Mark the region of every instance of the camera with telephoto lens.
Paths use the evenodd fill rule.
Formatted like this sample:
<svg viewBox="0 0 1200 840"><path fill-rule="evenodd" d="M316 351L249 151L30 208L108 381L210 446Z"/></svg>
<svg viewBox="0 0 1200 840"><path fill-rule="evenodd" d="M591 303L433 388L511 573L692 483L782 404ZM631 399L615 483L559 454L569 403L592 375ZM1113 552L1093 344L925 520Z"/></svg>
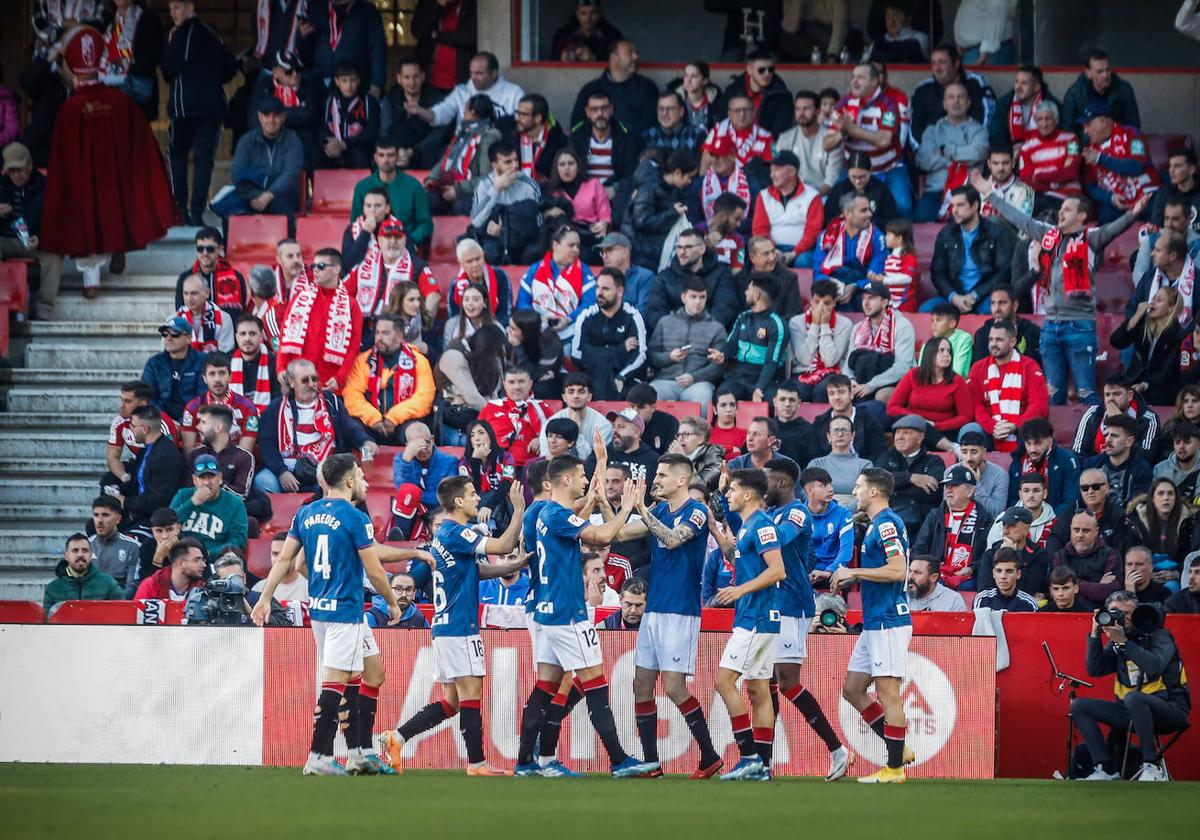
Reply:
<svg viewBox="0 0 1200 840"><path fill-rule="evenodd" d="M1100 610L1096 617L1096 622L1099 627L1116 626L1123 628L1130 635L1147 635L1153 632L1163 625L1163 616L1159 608L1152 604L1140 604L1130 613L1127 621L1125 612L1119 609Z"/></svg>
<svg viewBox="0 0 1200 840"><path fill-rule="evenodd" d="M208 581L204 587L195 589L189 595L185 609L187 624L236 625L246 623L243 605L246 592L245 582L239 577L233 576L223 579L215 578Z"/></svg>

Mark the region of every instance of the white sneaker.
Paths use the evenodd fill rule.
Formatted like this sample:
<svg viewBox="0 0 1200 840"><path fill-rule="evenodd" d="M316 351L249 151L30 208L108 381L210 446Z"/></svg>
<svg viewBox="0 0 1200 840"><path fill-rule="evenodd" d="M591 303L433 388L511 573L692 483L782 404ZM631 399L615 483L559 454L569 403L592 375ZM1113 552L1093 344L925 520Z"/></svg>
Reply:
<svg viewBox="0 0 1200 840"><path fill-rule="evenodd" d="M1121 779L1120 775L1115 773L1109 773L1103 769L1103 765L1097 764L1091 774L1083 779L1083 781L1116 781Z"/></svg>
<svg viewBox="0 0 1200 840"><path fill-rule="evenodd" d="M1137 781L1142 782L1165 782L1170 781L1169 777L1165 770L1158 764L1150 763L1144 763L1137 777Z"/></svg>
<svg viewBox="0 0 1200 840"><path fill-rule="evenodd" d="M310 752L302 771L302 775L343 776L348 775L346 769L336 762L332 756L323 756Z"/></svg>
<svg viewBox="0 0 1200 840"><path fill-rule="evenodd" d="M365 758L361 749L349 750L344 766L347 773L353 775L367 774L369 772L366 766Z"/></svg>
<svg viewBox="0 0 1200 840"><path fill-rule="evenodd" d="M830 753L830 769L825 777L825 781L830 782L836 781L845 775L850 765L854 762L855 757L844 745Z"/></svg>

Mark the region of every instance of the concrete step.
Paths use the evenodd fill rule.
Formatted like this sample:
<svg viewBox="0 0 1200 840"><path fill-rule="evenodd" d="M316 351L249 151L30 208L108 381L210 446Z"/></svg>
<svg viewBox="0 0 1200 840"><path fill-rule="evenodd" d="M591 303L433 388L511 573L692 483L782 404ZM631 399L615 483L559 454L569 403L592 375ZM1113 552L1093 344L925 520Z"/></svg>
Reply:
<svg viewBox="0 0 1200 840"><path fill-rule="evenodd" d="M72 389L62 389L50 391L36 386L14 387L7 394L8 409L15 412L31 412L72 414L76 412L91 413L101 413L107 411L113 411L119 399L118 384L121 378L114 378L111 385L78 386Z"/></svg>
<svg viewBox="0 0 1200 840"><path fill-rule="evenodd" d="M4 544L6 555L35 555L48 556L62 549L65 539L72 531L64 531L58 528L47 528L45 529L10 529L0 530L0 544Z"/></svg>
<svg viewBox="0 0 1200 840"><path fill-rule="evenodd" d="M98 477L97 469L102 472L107 443L107 436L60 431L46 432L35 436L29 431L0 431L0 459L15 466L14 474L20 475L20 459L30 462L30 470L42 465L49 472L41 473L50 476L94 473Z"/></svg>
<svg viewBox="0 0 1200 840"><path fill-rule="evenodd" d="M155 290L132 293L103 293L93 300L71 294L61 295L56 301L53 320L71 322L108 321L132 317L160 324L175 312L173 296L168 292Z"/></svg>
<svg viewBox="0 0 1200 840"><path fill-rule="evenodd" d="M127 361L125 368L113 370L94 370L81 367L77 369L47 368L14 368L9 373L9 380L15 386L41 386L47 389L64 388L72 389L82 386L111 386L139 376L142 368L130 367Z"/></svg>
<svg viewBox="0 0 1200 840"><path fill-rule="evenodd" d="M25 365L29 368L54 368L72 370L86 370L109 371L126 369L135 361L148 359L155 349L137 350L121 347L91 346L86 345L43 342L30 343L25 349Z"/></svg>
<svg viewBox="0 0 1200 840"><path fill-rule="evenodd" d="M0 431L9 430L29 430L38 431L55 429L82 432L101 431L106 434L116 413L116 397L111 411L107 412L76 414L67 414L28 412L0 412Z"/></svg>
<svg viewBox="0 0 1200 840"><path fill-rule="evenodd" d="M19 529L61 528L73 526L72 530L82 530L86 522L91 516L91 506L86 501L76 504L46 505L22 504L0 505L0 521L10 528Z"/></svg>
<svg viewBox="0 0 1200 840"><path fill-rule="evenodd" d="M0 504L41 504L57 506L89 501L97 495L98 489L95 480L78 479L24 478L8 478L0 477Z"/></svg>
<svg viewBox="0 0 1200 840"><path fill-rule="evenodd" d="M69 343L79 346L102 346L106 348L123 348L139 354L144 354L143 358L162 349L161 337L157 331L161 321L138 321L125 317L122 321L93 322L31 321L13 323L13 337L26 338L33 342Z"/></svg>
<svg viewBox="0 0 1200 840"><path fill-rule="evenodd" d="M117 293L123 292L138 293L168 293L173 301L178 274L132 274L127 272L121 275L113 275L104 279L102 286L102 297L110 292ZM65 292L72 293L82 291L82 274L64 274L60 288ZM181 271L187 266L181 266Z"/></svg>
<svg viewBox="0 0 1200 840"><path fill-rule="evenodd" d="M42 566L33 568L5 569L0 572L0 599L9 600L27 600L42 604L45 586L54 576L54 570L58 560L50 563L51 558L43 558ZM3 569L3 558L0 558L0 569Z"/></svg>

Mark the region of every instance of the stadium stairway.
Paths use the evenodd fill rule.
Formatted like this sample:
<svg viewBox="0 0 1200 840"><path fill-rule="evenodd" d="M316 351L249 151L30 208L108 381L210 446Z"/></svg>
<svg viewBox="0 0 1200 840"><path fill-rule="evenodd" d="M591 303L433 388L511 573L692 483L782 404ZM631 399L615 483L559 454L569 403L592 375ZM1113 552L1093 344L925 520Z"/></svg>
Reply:
<svg viewBox="0 0 1200 840"><path fill-rule="evenodd" d="M128 254L124 274L103 277L100 296L92 302L81 297L81 277L68 261L53 321L14 323L11 368L0 369L0 385L4 409L0 413L0 598L41 601L44 584L52 578L66 535L84 528L104 465L105 441L119 402L118 384L139 377L145 360L162 346L156 330L171 312L177 274L194 260L192 240L196 228L178 227L145 250Z"/></svg>

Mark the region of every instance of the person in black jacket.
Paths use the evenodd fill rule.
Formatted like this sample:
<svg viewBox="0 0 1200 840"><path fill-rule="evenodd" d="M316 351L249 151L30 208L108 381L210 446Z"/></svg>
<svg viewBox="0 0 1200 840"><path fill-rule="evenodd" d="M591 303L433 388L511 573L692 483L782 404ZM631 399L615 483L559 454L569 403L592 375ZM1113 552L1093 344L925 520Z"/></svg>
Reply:
<svg viewBox="0 0 1200 840"><path fill-rule="evenodd" d="M305 166L310 169L317 160L315 137L325 98L325 93L318 83L303 78L301 74L304 68L298 54L280 52L273 56L269 75L258 78L248 99L247 124L256 125L260 105L265 98L274 97L284 105L284 126L297 134L305 149Z"/></svg>
<svg viewBox="0 0 1200 840"><path fill-rule="evenodd" d="M895 493L890 502L891 507L904 522L909 533L917 533L926 516L938 506L942 478L946 467L941 458L928 452L923 443L928 424L924 419L916 415L906 415L893 425L894 446L876 460L875 465L892 473L895 483Z"/></svg>
<svg viewBox="0 0 1200 840"><path fill-rule="evenodd" d="M667 267L656 275L652 282L643 313L647 329L651 334L660 320L678 307L682 295L684 282L689 275L696 275L704 279L708 287L707 310L718 321L727 328L731 327L740 309L736 288L729 267L717 259L716 255L707 250L703 235L692 227L681 232L676 241L675 256Z"/></svg>
<svg viewBox="0 0 1200 840"><path fill-rule="evenodd" d="M778 283L772 274L752 274L744 298L747 307L737 317L723 346L707 350L709 360L726 368L725 386L731 388L739 399L758 401L768 400L773 397L775 383L782 373L788 350L788 336L785 324L772 307L778 294Z"/></svg>
<svg viewBox="0 0 1200 840"><path fill-rule="evenodd" d="M169 505L176 492L183 486L187 478L184 460L171 438L162 434L162 413L152 405L143 405L134 409L130 417L131 430L136 441L144 447L135 459L130 470L131 480L121 486L120 498L124 511L123 530L147 527L154 511Z"/></svg>
<svg viewBox="0 0 1200 840"><path fill-rule="evenodd" d="M114 18L105 31L105 43L117 48L108 52L101 65L102 79L105 83L123 90L141 107L148 121L153 122L159 117L157 70L161 61L165 42L162 23L158 13L152 10L147 14L142 0L126 0L115 4ZM119 57L114 60L114 51Z"/></svg>
<svg viewBox="0 0 1200 840"><path fill-rule="evenodd" d="M776 72L774 59L765 50L753 50L746 55L744 72L734 77L722 94L726 102L736 96L749 97L755 106L755 123L776 137L792 126L794 109L791 95L786 85Z"/></svg>
<svg viewBox="0 0 1200 840"><path fill-rule="evenodd" d="M345 60L338 63L328 95L324 102L317 131L318 158L316 164L318 168L349 168L362 169L371 167L375 142L379 135L380 117L380 105L376 97L361 90L361 78L354 62Z"/></svg>
<svg viewBox="0 0 1200 840"><path fill-rule="evenodd" d="M824 225L827 229L834 220L842 217L841 198L848 193L865 196L870 203L872 223L882 230L888 223L900 215L891 192L881 179L873 177L869 157L863 152L854 152L847 158L846 179L838 181L824 198Z"/></svg>
<svg viewBox="0 0 1200 840"><path fill-rule="evenodd" d="M604 17L600 0L578 0L570 16L556 31L552 39L548 59L552 61L564 61L563 52L569 48L585 48L591 55L593 60L597 61L608 55L611 45L623 38L622 32Z"/></svg>
<svg viewBox="0 0 1200 840"><path fill-rule="evenodd" d="M633 242L632 256L635 264L653 271L658 269L666 236L687 212L684 194L697 173L697 159L690 151L678 151L670 154L663 165L651 158L641 161L632 179L635 194L621 220L621 232ZM677 294L670 299L666 309L659 313L659 317L674 308L679 299ZM657 320L647 317L648 328L652 329ZM709 307L711 311L713 300L710 294ZM703 236L697 233L701 238L701 248L704 244Z"/></svg>
<svg viewBox="0 0 1200 840"><path fill-rule="evenodd" d="M587 97L583 118L571 125L570 142L584 164L587 177L598 177L607 185L611 185L633 174L638 165L638 135L614 115L614 103L609 93L602 89L596 89Z"/></svg>
<svg viewBox="0 0 1200 840"><path fill-rule="evenodd" d="M0 176L0 258L16 257L37 259L39 266L38 301L36 309L38 320L52 320L61 277L63 259L61 255L48 253L39 249L44 199L47 177L33 167L33 159L28 149L17 141L6 146L3 151L3 172ZM15 225L18 221L23 222L26 238L22 239Z"/></svg>
<svg viewBox="0 0 1200 840"><path fill-rule="evenodd" d="M647 349L647 332L641 313L632 305L624 301L625 278L621 271L605 267L596 277L596 303L581 312L576 321L571 353L576 367L587 372L594 386L593 398L597 400L617 400L624 395L628 387L644 372Z"/></svg>
<svg viewBox="0 0 1200 840"><path fill-rule="evenodd" d="M987 549L987 536L994 520L974 501L975 477L966 467L960 464L950 469L942 480L944 502L926 515L912 544L912 555L931 555L941 560L940 579L943 584L958 591L969 591L976 588L976 581L983 565L988 565L987 579L990 580L990 557L984 560Z"/></svg>
<svg viewBox="0 0 1200 840"><path fill-rule="evenodd" d="M162 59L162 74L169 87L168 116L171 122L168 145L172 190L181 214L191 225L203 225L202 214L207 203L215 152L222 128L226 104L223 85L233 79L239 69L234 56L217 33L197 17L191 0L169 4L174 27L169 33ZM192 157L193 181L189 199L187 175L189 153Z"/></svg>
<svg viewBox="0 0 1200 840"><path fill-rule="evenodd" d="M426 81L426 76L420 64L414 60L401 61L396 74L397 83L391 88L381 102L380 136L396 143L399 168L427 170L435 166L444 151L449 135L449 126L435 127L415 113L407 113L406 104L411 103L422 109L431 109L443 98L443 94Z"/></svg>
<svg viewBox="0 0 1200 840"><path fill-rule="evenodd" d="M946 115L943 103L945 86L955 81L965 86L971 101L969 116L986 127L990 124L992 114L995 109L996 97L986 78L976 73L963 70L958 49L953 45L944 45L935 46L931 52L931 76L918 84L913 90L911 98L911 129L909 143L914 151L918 148L925 129Z"/></svg>
<svg viewBox="0 0 1200 840"><path fill-rule="evenodd" d="M1150 300L1139 302L1133 314L1125 319L1110 336L1111 345L1117 349L1131 347L1133 352L1127 368L1127 376L1134 382L1133 388L1141 400L1151 405L1171 405L1178 394L1180 383L1180 347L1186 333L1178 320L1182 302L1178 289L1164 286L1158 290Z"/></svg>
<svg viewBox="0 0 1200 840"><path fill-rule="evenodd" d="M387 44L380 13L374 4L365 0L332 0L328 2L313 2L308 2L308 13L313 31L304 41L302 52L306 51L306 63L313 67L314 76L321 82L328 84L334 75L336 66L343 61L351 61L357 66L369 86L369 94L378 99L386 82L387 56ZM336 39L332 36L334 31L338 33Z"/></svg>
<svg viewBox="0 0 1200 840"><path fill-rule="evenodd" d="M830 422L834 416L848 417L851 421L854 433L854 451L862 458L874 461L885 453L885 430L872 412L854 407L851 380L843 374L835 373L824 379L830 408L815 418L812 425L812 433L808 440L809 454L814 458L829 454L832 450L828 436Z"/></svg>
<svg viewBox="0 0 1200 840"><path fill-rule="evenodd" d="M477 0L418 0L412 19L411 30L417 44L417 59L422 67L429 68L432 82L437 89L448 91L458 83L468 80L470 60L477 54ZM447 56L443 47L448 48L451 55Z"/></svg>
<svg viewBox="0 0 1200 840"><path fill-rule="evenodd" d="M71 91L56 66L52 66L46 59L34 57L24 69L19 79L20 87L31 102L31 109L20 140L31 152L36 167L47 167L52 135L60 106L69 96Z"/></svg>
<svg viewBox="0 0 1200 840"><path fill-rule="evenodd" d="M1015 240L1005 224L980 216L980 195L972 186L964 185L951 190L950 210L953 219L939 231L930 268L930 278L940 296L921 302L920 311L929 312L937 305L950 302L964 314L974 312L987 314L991 312L991 291L996 284L1007 279L1010 273ZM968 240L971 260L967 265Z"/></svg>
<svg viewBox="0 0 1200 840"><path fill-rule="evenodd" d="M612 104L614 124L623 126L629 130L636 153L637 138L656 121L658 88L654 82L638 73L638 54L633 42L619 39L611 44L606 57L608 67L601 76L585 84L580 90L576 98L571 115L572 126L582 123L588 116L585 112L596 93L604 93Z"/></svg>

